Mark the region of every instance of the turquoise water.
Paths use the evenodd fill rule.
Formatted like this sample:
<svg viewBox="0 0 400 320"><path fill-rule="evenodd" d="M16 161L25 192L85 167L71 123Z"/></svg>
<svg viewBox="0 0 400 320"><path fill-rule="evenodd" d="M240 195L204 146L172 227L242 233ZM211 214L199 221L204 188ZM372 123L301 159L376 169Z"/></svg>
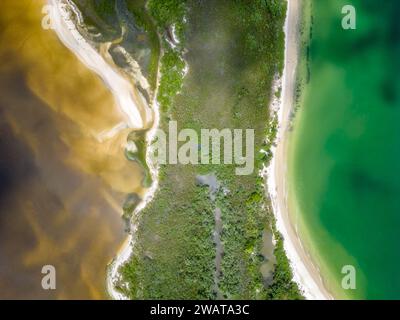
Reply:
<svg viewBox="0 0 400 320"><path fill-rule="evenodd" d="M338 298L400 299L400 83L400 0L354 0L350 1L332 0L314 0L312 11L314 23L310 51L310 65L311 79L304 92L304 101L296 117L293 135L290 143L289 172L292 184L290 189L292 201L295 205L294 219L298 219L301 234L305 244L320 268L328 289ZM352 4L357 10L357 30L343 30L341 26L341 10L344 4ZM356 268L356 290L345 290L341 288L342 266L351 264Z"/></svg>

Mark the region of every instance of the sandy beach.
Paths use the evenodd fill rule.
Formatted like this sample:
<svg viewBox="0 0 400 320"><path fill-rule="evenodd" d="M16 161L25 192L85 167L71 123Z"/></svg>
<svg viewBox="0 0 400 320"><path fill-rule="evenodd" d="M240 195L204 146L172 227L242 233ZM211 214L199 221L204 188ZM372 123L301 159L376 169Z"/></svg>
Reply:
<svg viewBox="0 0 400 320"><path fill-rule="evenodd" d="M75 26L66 7L67 5L70 10L75 9L70 3L57 0L50 0L49 2L51 9L51 19L54 30L63 44L73 52L83 64L100 76L113 95L120 110L126 117L127 126L136 129L142 129L146 120L142 118L141 111L139 107L138 99L134 97L135 95L134 89L130 82L107 63L107 62L81 35ZM79 12L74 10L76 15L79 17Z"/></svg>
<svg viewBox="0 0 400 320"><path fill-rule="evenodd" d="M284 238L284 247L291 264L294 275L294 279L302 290L306 299L332 299L331 295L324 286L318 269L313 263L309 255L303 246L296 230L296 226L291 222L287 198L287 157L288 141L287 136L289 132L290 116L291 110L294 104L294 95L299 44L298 43L298 30L301 7L301 1L297 0L288 0L288 9L285 24L285 63L282 81L282 98L280 107L278 111L279 128L276 142L278 146L273 150L274 156L268 169L268 188L271 198L277 223L277 227Z"/></svg>

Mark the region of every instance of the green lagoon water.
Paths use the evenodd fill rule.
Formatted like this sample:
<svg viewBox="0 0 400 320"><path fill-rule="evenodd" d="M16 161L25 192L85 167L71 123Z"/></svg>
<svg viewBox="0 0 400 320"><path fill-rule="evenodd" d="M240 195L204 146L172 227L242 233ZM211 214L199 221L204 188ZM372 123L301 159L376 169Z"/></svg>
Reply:
<svg viewBox="0 0 400 320"><path fill-rule="evenodd" d="M310 65L311 79L304 92L304 100L297 114L291 139L289 155L290 194L294 208L291 213L297 222L303 240L318 266L329 290L338 298L399 299L400 295L400 0L348 0L314 0L312 10L314 22L310 50ZM353 4L357 13L357 30L343 30L341 26L341 9L346 4ZM344 290L340 287L342 265L355 265L357 290Z"/></svg>

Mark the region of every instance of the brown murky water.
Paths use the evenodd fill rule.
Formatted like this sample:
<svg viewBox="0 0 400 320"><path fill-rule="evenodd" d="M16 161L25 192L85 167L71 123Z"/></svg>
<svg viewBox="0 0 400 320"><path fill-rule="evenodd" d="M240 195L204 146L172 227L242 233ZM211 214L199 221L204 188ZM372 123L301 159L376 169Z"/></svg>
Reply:
<svg viewBox="0 0 400 320"><path fill-rule="evenodd" d="M125 236L121 213L121 207L127 193L140 191L141 172L138 166L126 160L123 151L128 130L124 130L102 143L98 138L98 134L115 126L123 120L110 93L96 76L82 65L68 49L63 46L52 30L45 30L41 27L43 0L2 0L0 15L0 256L0 298L106 298L105 285L106 265L116 253ZM56 290L43 290L41 286L42 265L55 265L57 276Z"/></svg>

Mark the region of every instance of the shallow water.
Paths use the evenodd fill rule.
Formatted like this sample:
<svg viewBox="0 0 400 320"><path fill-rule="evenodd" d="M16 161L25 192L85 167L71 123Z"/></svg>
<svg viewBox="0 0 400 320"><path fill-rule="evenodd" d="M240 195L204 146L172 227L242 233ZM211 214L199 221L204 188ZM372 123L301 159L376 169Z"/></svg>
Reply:
<svg viewBox="0 0 400 320"><path fill-rule="evenodd" d="M141 186L142 171L135 163L125 160L124 149L129 129L124 129L102 142L98 139L102 131L109 130L125 119L118 110L111 94L98 77L82 65L68 49L63 46L52 30L44 30L41 25L43 17L42 9L46 1L6 0L1 3L0 25L0 138L0 298L106 298L105 285L107 263L113 258L126 235L121 217L123 201L128 193L144 191ZM50 264L56 267L56 290L43 290L41 286L41 266Z"/></svg>
<svg viewBox="0 0 400 320"><path fill-rule="evenodd" d="M320 268L327 286L337 297L368 298L400 298L400 252L398 248L400 241L400 128L398 124L400 117L400 26L398 22L400 2L393 0L383 2L360 0L340 1L313 1L314 26L310 52L310 62L311 80L306 89L304 101L296 117L291 145L289 167L293 208L292 217L298 225L302 239ZM346 4L354 4L357 14L357 30L343 30L341 26L341 8ZM353 265L356 269L356 290L344 290L341 286L343 265Z"/></svg>

